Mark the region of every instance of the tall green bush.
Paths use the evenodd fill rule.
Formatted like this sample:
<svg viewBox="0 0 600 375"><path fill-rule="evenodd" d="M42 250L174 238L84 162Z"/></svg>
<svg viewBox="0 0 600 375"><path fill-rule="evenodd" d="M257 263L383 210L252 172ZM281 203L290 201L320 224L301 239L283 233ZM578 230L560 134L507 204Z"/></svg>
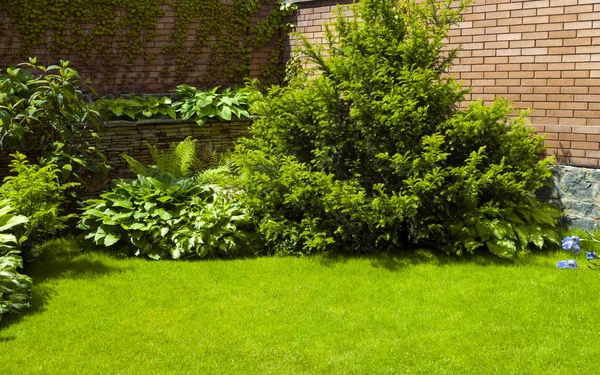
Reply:
<svg viewBox="0 0 600 375"><path fill-rule="evenodd" d="M35 58L31 58L30 62L20 64L16 67L0 67L0 150L13 150L39 155L41 164L56 164L61 170L61 178L65 181L73 181L91 183L95 180L103 181L108 169L105 156L96 148L99 142L96 132L101 129L102 121L100 114L85 101L82 90L84 88L93 93L92 89L87 86L76 70L72 69L67 61L61 61L60 65L39 66Z"/></svg>
<svg viewBox="0 0 600 375"><path fill-rule="evenodd" d="M447 72L458 51L444 51L444 41L451 26L460 21L465 2L453 8L450 2L424 1L364 0L352 7L354 17L338 16L333 29L326 31L327 51L303 39L301 52L308 64L291 77L287 87L273 87L266 95L256 98L250 110L256 119L251 129L252 138L241 141L234 156L246 191L245 198L255 214L257 227L272 252L304 252L338 250L361 252L427 246L458 254L486 248L498 256L509 257L558 239L554 230L559 210L535 200L534 193L550 175L551 159L539 159L544 150L542 140L526 127L522 116L508 118L512 108L504 100L498 100L488 107L477 101L462 111L458 105L466 92Z"/></svg>

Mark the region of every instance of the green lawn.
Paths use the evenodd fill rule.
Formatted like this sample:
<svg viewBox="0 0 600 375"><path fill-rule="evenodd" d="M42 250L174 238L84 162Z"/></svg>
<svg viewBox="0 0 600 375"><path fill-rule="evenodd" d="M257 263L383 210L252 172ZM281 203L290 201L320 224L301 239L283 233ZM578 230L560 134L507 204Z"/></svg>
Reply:
<svg viewBox="0 0 600 375"><path fill-rule="evenodd" d="M556 270L555 261L570 257L565 253L538 254L514 263L482 258L452 261L422 253L408 257L379 256L347 258L335 257L269 258L183 262L122 259L95 252L57 256L61 249L74 249L74 241L56 241L28 271L34 280L34 307L22 317L5 319L0 325L0 374L315 374L598 374L600 338L596 325L600 310L598 291L600 273L583 267L577 270Z"/></svg>

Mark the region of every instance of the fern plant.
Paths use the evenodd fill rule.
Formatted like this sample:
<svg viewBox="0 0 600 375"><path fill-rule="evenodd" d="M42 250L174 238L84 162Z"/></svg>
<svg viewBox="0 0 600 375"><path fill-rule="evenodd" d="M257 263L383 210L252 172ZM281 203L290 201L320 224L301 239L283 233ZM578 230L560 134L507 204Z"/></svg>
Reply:
<svg viewBox="0 0 600 375"><path fill-rule="evenodd" d="M153 165L149 167L144 165L130 156L126 154L121 155L127 162L134 173L146 176L150 176L157 173L155 172L168 173L177 178L188 176L198 169L199 162L196 151L196 141L189 137L177 144L172 143L168 150L161 149L154 145L148 144L150 154L153 161Z"/></svg>

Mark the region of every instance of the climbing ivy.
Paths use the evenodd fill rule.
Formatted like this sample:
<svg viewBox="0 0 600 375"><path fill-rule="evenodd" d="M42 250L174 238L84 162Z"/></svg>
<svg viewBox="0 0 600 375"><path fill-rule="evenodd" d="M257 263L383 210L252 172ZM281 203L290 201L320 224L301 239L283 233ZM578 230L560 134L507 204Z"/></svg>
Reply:
<svg viewBox="0 0 600 375"><path fill-rule="evenodd" d="M200 64L207 65L207 71L193 83L211 86L220 83L238 83L248 76L253 53L257 51L270 53L267 62L261 65L260 76L267 81L279 81L281 76L279 58L283 45L283 38L288 27L283 18L292 14L295 8L278 0L36 0L1 0L0 8L0 45L18 47L13 49L0 50L0 60L10 62L20 61L25 57L43 52L46 59L68 58L77 68L88 70L94 82L131 84L149 76L150 62L160 58L165 59L163 75L179 83L189 80L188 73ZM170 15L174 15L174 24L161 23ZM161 49L154 45L169 40L168 46Z"/></svg>

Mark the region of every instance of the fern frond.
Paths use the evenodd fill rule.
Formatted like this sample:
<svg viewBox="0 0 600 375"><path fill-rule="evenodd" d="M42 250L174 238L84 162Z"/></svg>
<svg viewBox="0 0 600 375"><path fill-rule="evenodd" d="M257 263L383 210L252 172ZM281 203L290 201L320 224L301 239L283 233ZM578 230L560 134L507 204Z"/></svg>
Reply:
<svg viewBox="0 0 600 375"><path fill-rule="evenodd" d="M129 166L131 171L137 174L140 174L146 176L149 174L149 169L138 161L128 155L122 152L121 156L125 159Z"/></svg>
<svg viewBox="0 0 600 375"><path fill-rule="evenodd" d="M179 173L183 176L190 174L198 163L195 144L197 140L193 140L191 137L187 137L184 141L180 142L175 148L171 156L171 162L172 166L177 168Z"/></svg>

